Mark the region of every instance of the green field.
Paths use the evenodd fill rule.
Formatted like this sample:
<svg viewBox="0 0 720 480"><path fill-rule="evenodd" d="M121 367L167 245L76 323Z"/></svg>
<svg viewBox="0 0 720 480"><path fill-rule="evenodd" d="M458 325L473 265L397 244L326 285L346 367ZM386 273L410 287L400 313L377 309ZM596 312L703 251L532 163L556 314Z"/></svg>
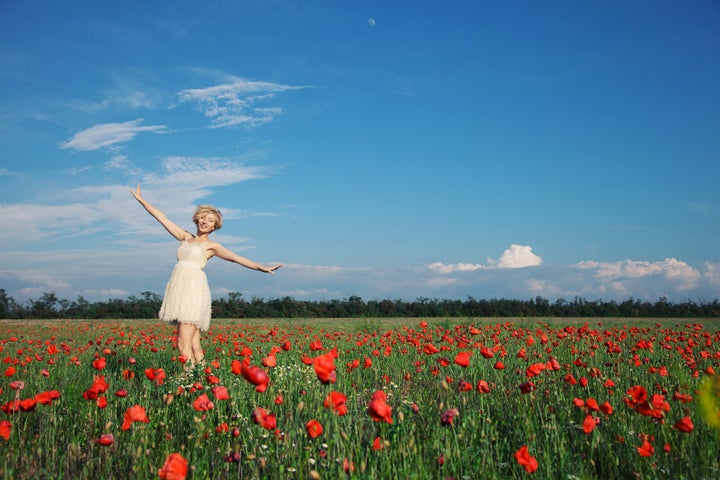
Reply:
<svg viewBox="0 0 720 480"><path fill-rule="evenodd" d="M154 321L0 321L0 350L4 373L0 387L0 477L17 479L60 478L155 478L172 453L187 462L187 479L260 478L568 478L720 478L720 438L718 404L720 361L720 324L717 320L456 318L415 319L215 320L203 339L208 364L188 377L176 355L173 327ZM162 477L175 478L163 469Z"/></svg>

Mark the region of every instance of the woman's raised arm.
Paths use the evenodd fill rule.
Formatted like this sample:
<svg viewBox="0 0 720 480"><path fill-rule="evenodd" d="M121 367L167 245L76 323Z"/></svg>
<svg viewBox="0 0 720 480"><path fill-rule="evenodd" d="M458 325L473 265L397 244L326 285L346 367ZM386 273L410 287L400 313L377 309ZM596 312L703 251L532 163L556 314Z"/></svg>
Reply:
<svg viewBox="0 0 720 480"><path fill-rule="evenodd" d="M130 192L134 197L145 209L149 213L175 238L180 241L184 240L188 240L192 238L191 234L170 220L168 218L165 214L144 199L141 193L140 185L139 183L135 191L131 190Z"/></svg>

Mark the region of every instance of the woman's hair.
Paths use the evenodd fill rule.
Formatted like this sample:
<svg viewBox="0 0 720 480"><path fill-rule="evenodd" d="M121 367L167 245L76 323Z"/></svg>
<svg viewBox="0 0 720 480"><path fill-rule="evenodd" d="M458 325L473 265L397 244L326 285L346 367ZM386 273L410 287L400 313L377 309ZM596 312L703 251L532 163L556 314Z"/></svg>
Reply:
<svg viewBox="0 0 720 480"><path fill-rule="evenodd" d="M200 218L210 213L214 214L216 218L215 225L215 230L219 230L222 226L223 222L221 212L216 208L210 205L199 205L196 209L193 218L193 223L197 226Z"/></svg>

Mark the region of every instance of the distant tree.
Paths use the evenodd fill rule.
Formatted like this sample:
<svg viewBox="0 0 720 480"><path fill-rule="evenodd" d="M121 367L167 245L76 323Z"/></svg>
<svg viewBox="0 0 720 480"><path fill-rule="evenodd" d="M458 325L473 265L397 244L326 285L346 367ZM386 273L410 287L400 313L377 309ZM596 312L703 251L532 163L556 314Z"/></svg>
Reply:
<svg viewBox="0 0 720 480"><path fill-rule="evenodd" d="M31 318L54 318L58 316L57 305L60 303L54 291L48 293L44 293L40 299L36 300L29 300L29 311Z"/></svg>
<svg viewBox="0 0 720 480"><path fill-rule="evenodd" d="M20 307L15 301L12 297L8 296L5 289L0 288L0 318L6 319L9 318L17 318L20 313Z"/></svg>

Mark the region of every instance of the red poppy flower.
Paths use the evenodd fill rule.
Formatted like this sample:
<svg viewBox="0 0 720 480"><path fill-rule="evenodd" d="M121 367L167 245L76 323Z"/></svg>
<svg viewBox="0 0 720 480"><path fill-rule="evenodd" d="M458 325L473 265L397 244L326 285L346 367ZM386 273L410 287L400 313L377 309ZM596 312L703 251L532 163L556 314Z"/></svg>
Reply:
<svg viewBox="0 0 720 480"><path fill-rule="evenodd" d="M569 374L566 374L564 378L565 382L571 385L577 385L577 383L578 383L576 379L572 374L568 373Z"/></svg>
<svg viewBox="0 0 720 480"><path fill-rule="evenodd" d="M22 381L17 380L12 382L9 385L11 389L16 390L20 390L24 389L25 385L26 384Z"/></svg>
<svg viewBox="0 0 720 480"><path fill-rule="evenodd" d="M589 411L598 411L601 409L600 408L597 402L594 398L588 398L585 403L586 407Z"/></svg>
<svg viewBox="0 0 720 480"><path fill-rule="evenodd" d="M15 413L19 411L20 411L20 401L18 400L14 400L7 402L0 407L1 410L7 414Z"/></svg>
<svg viewBox="0 0 720 480"><path fill-rule="evenodd" d="M613 411L612 407L610 403L606 401L602 404L599 407L602 412L607 415L612 415Z"/></svg>
<svg viewBox="0 0 720 480"><path fill-rule="evenodd" d="M120 389L115 392L115 396L120 397L125 397L128 395L128 391L125 389Z"/></svg>
<svg viewBox="0 0 720 480"><path fill-rule="evenodd" d="M637 385L630 387L627 391L628 396L627 401L631 403L628 404L636 405L645 402L647 399L647 394L646 389L642 386Z"/></svg>
<svg viewBox="0 0 720 480"><path fill-rule="evenodd" d="M308 421L305 426L308 434L312 438L316 438L323 433L323 428L320 422L314 419Z"/></svg>
<svg viewBox="0 0 720 480"><path fill-rule="evenodd" d="M263 392L268 388L270 379L266 371L260 367L249 365L250 359L246 358L242 363L239 371L246 380L256 386L256 391Z"/></svg>
<svg viewBox="0 0 720 480"><path fill-rule="evenodd" d="M230 398L229 394L226 387L224 386L217 385L213 387L212 387L211 391L213 394L216 400L229 400Z"/></svg>
<svg viewBox="0 0 720 480"><path fill-rule="evenodd" d="M519 450L514 453L514 455L519 465L523 467L527 473L532 473L536 471L538 467L538 463L535 457L531 456L528 450L527 445L523 445Z"/></svg>
<svg viewBox="0 0 720 480"><path fill-rule="evenodd" d="M484 358L491 358L494 356L494 352L490 349L486 347L482 347L484 348L481 348L480 353Z"/></svg>
<svg viewBox="0 0 720 480"><path fill-rule="evenodd" d="M133 422L140 422L149 423L149 419L147 416L146 411L144 407L138 405L134 405L127 409L124 415L124 421L122 426L122 430L127 430L131 427Z"/></svg>
<svg viewBox="0 0 720 480"><path fill-rule="evenodd" d="M346 404L347 396L341 393L336 391L331 391L327 396L324 401L324 407L333 409L337 415L342 416L347 415L348 409Z"/></svg>
<svg viewBox="0 0 720 480"><path fill-rule="evenodd" d="M584 420L582 426L583 431L586 435L587 434L591 433L595 428L597 424L596 420L592 415L588 414Z"/></svg>
<svg viewBox="0 0 720 480"><path fill-rule="evenodd" d="M519 387L522 394L527 394L532 392L536 387L536 386L533 382L529 381L522 384Z"/></svg>
<svg viewBox="0 0 720 480"><path fill-rule="evenodd" d="M109 388L109 384L105 380L104 376L98 374L95 378L90 388L83 393L83 397L87 400L94 400L100 395L104 393Z"/></svg>
<svg viewBox="0 0 720 480"><path fill-rule="evenodd" d="M152 381L157 385L162 385L166 376L164 369L162 368L152 369L154 368L149 368L145 370L145 374L148 379Z"/></svg>
<svg viewBox="0 0 720 480"><path fill-rule="evenodd" d="M346 474L351 474L354 472L355 468L354 462L352 461L347 457L346 456L343 460L343 469Z"/></svg>
<svg viewBox="0 0 720 480"><path fill-rule="evenodd" d="M96 359L92 362L93 369L94 368L97 370L103 370L106 366L106 359L103 357L101 357Z"/></svg>
<svg viewBox="0 0 720 480"><path fill-rule="evenodd" d="M498 361L494 366L495 369L500 370L504 369L505 367L504 363L500 361Z"/></svg>
<svg viewBox="0 0 720 480"><path fill-rule="evenodd" d="M555 358L551 358L547 363L546 368L554 371L558 371L562 368L561 367L560 363Z"/></svg>
<svg viewBox="0 0 720 480"><path fill-rule="evenodd" d="M468 367L469 365L470 360L471 352L467 351L462 351L464 352L459 352L456 356L454 360L454 363L463 367Z"/></svg>
<svg viewBox="0 0 720 480"><path fill-rule="evenodd" d="M459 410L455 408L446 410L441 414L440 418L440 422L442 426L452 426L455 416L459 415Z"/></svg>
<svg viewBox="0 0 720 480"><path fill-rule="evenodd" d="M205 393L203 393L193 401L193 408L198 411L208 411L214 409L214 404Z"/></svg>
<svg viewBox="0 0 720 480"><path fill-rule="evenodd" d="M652 444L646 439L645 438L643 445L637 448L639 455L642 456L646 457L651 456L654 454L654 448Z"/></svg>
<svg viewBox="0 0 720 480"><path fill-rule="evenodd" d="M473 385L465 380L461 380L458 384L458 391L462 392L466 391L470 391L473 389Z"/></svg>
<svg viewBox="0 0 720 480"><path fill-rule="evenodd" d="M108 401L106 397L105 396L101 396L96 399L96 403L97 407L102 409L107 407L108 403Z"/></svg>
<svg viewBox="0 0 720 480"><path fill-rule="evenodd" d="M423 351L424 353L429 355L434 354L439 352L439 348L438 350L433 344L429 343L424 346Z"/></svg>
<svg viewBox="0 0 720 480"><path fill-rule="evenodd" d="M329 352L315 358L313 362L313 366L316 374L321 383L327 384L328 383L334 383L337 381L336 372L336 367L334 361L334 356L333 352Z"/></svg>
<svg viewBox="0 0 720 480"><path fill-rule="evenodd" d="M539 375L546 367L545 363L536 363L531 365L527 368L525 373L526 377L533 377Z"/></svg>
<svg viewBox="0 0 720 480"><path fill-rule="evenodd" d="M114 442L114 437L112 433L108 433L110 434L103 434L97 439L95 441L98 445L107 446L111 446Z"/></svg>
<svg viewBox="0 0 720 480"><path fill-rule="evenodd" d="M490 391L490 387L486 380L479 380L476 387L477 391L481 393L489 393Z"/></svg>
<svg viewBox="0 0 720 480"><path fill-rule="evenodd" d="M275 414L268 413L265 409L261 407L256 407L253 411L251 415L253 422L260 425L264 428L268 430L272 430L277 428L277 423Z"/></svg>
<svg viewBox="0 0 720 480"><path fill-rule="evenodd" d="M238 360L233 360L231 363L231 372L236 375L240 375L241 374L242 366L241 362Z"/></svg>
<svg viewBox="0 0 720 480"><path fill-rule="evenodd" d="M368 413L374 421L384 421L390 424L393 424L392 415L392 409L386 402L387 396L384 391L378 390L373 393L368 409Z"/></svg>
<svg viewBox="0 0 720 480"><path fill-rule="evenodd" d="M693 431L694 426L689 416L686 416L674 424L674 428L682 432L688 433Z"/></svg>
<svg viewBox="0 0 720 480"><path fill-rule="evenodd" d="M384 448L384 444L379 436L377 438L376 436L373 442L372 449L376 451L378 450L382 450Z"/></svg>
<svg viewBox="0 0 720 480"><path fill-rule="evenodd" d="M183 456L178 453L172 453L167 458L163 466L158 471L158 475L161 480L185 480L188 473L188 462Z"/></svg>
<svg viewBox="0 0 720 480"><path fill-rule="evenodd" d="M4 374L6 377L10 377L14 375L16 372L16 368L12 366L10 366L5 370Z"/></svg>
<svg viewBox="0 0 720 480"><path fill-rule="evenodd" d="M5 440L9 440L11 434L12 426L11 422L10 422L6 420L2 420L1 422L0 420L0 437L4 438Z"/></svg>
<svg viewBox="0 0 720 480"><path fill-rule="evenodd" d="M36 395L35 398L37 402L43 405L48 405L52 404L52 401L60 398L61 395L59 391L55 390L48 391L42 392Z"/></svg>
<svg viewBox="0 0 720 480"><path fill-rule="evenodd" d="M274 353L263 358L261 362L263 366L270 368L274 367L278 364L277 363Z"/></svg>

